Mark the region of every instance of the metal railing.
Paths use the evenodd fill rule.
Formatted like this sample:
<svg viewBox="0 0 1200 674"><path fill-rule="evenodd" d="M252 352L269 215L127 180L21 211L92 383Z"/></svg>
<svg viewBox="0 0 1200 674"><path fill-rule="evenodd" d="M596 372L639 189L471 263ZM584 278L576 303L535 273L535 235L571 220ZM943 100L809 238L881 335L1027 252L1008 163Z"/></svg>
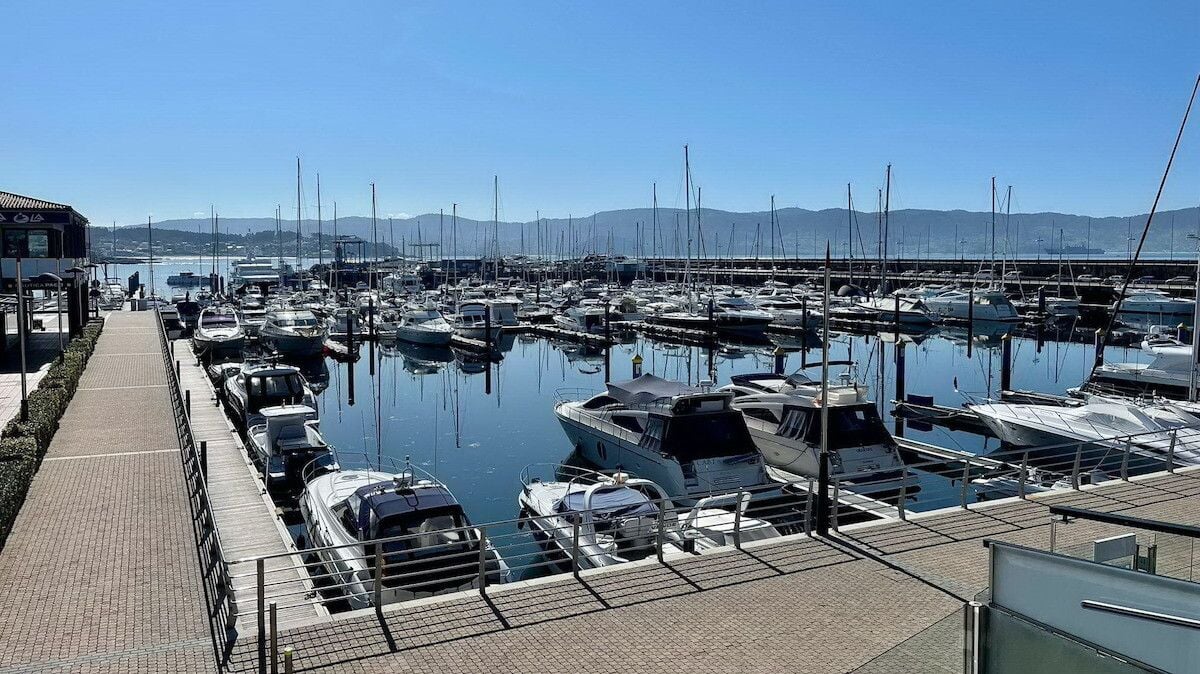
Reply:
<svg viewBox="0 0 1200 674"><path fill-rule="evenodd" d="M1127 515L1066 506L1050 506L1049 551L1163 576L1196 582L1200 579L1200 551L1196 548L1200 540L1200 527ZM1125 534L1114 537L1084 541L1066 545L1059 545L1061 528L1076 520L1093 522L1120 528Z"/></svg>
<svg viewBox="0 0 1200 674"><path fill-rule="evenodd" d="M369 608L381 613L384 605L470 589L486 595L488 588L520 579L569 573L577 577L582 571L642 560L664 562L718 549L740 549L743 544L791 533L811 533L812 480L791 483L763 485L704 498L695 506L678 506L668 499L648 497L631 511L610 507L535 513L525 510L521 517L482 524L440 527L428 520L403 534L334 545L313 545L313 526L327 527L343 528L338 537L354 538L357 532L341 520L306 524L305 547L293 551L228 561L229 582L255 588L254 599L243 604L257 615L263 661L277 662L275 649L266 654L267 644L276 644L273 616L279 611L321 603L332 613ZM308 582L296 583L296 571L301 569ZM789 494L788 498L777 497L781 487Z"/></svg>
<svg viewBox="0 0 1200 674"><path fill-rule="evenodd" d="M1186 465L1180 456L1194 456L1200 449L1200 441L1195 432L1200 424L1189 424L1166 430L1159 430L1033 447L1009 447L984 455L955 452L954 457L907 462L901 470L902 478L897 481L894 468L858 472L846 477L830 476L831 503L830 522L834 529L849 516L905 519L909 513L952 507L966 508L974 503L991 499L1013 497L1026 498L1032 494L1059 489L1078 490L1087 485L1114 480L1128 481L1132 476L1161 471L1173 472ZM848 493L862 495L849 505L844 497ZM926 483L918 488L917 475Z"/></svg>
<svg viewBox="0 0 1200 674"><path fill-rule="evenodd" d="M190 397L186 401L181 391L177 362L172 362L173 348L160 314L156 310L155 320L163 350L164 363L186 485L207 608L215 639L224 638L219 648L228 646L236 636L233 630L237 614L226 559L207 490L205 457L196 442L190 423Z"/></svg>

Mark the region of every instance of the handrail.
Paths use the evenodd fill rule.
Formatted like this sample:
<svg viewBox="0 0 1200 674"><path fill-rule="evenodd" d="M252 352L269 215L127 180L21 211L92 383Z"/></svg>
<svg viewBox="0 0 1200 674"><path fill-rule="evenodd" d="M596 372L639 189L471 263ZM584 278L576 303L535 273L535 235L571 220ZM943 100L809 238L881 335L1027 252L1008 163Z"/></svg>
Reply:
<svg viewBox="0 0 1200 674"><path fill-rule="evenodd" d="M1148 519L1116 513L1103 512L1068 506L1050 506L1050 516L1056 516L1069 517L1134 528L1191 538L1200 538L1200 527Z"/></svg>
<svg viewBox="0 0 1200 674"><path fill-rule="evenodd" d="M171 361L170 341L160 312L155 309L155 321L163 351L164 363L182 461L189 490L189 505L192 511L193 528L199 553L207 549L208 560L202 560L202 576L208 580L210 564L215 565L217 576L212 586L205 583L206 596L211 591L215 596L209 597L211 608L210 615L215 620L223 616L220 626L225 633L226 645L235 637L232 628L237 616L236 602L233 596L229 568L209 496L201 458L198 453L188 411L181 392L179 379Z"/></svg>

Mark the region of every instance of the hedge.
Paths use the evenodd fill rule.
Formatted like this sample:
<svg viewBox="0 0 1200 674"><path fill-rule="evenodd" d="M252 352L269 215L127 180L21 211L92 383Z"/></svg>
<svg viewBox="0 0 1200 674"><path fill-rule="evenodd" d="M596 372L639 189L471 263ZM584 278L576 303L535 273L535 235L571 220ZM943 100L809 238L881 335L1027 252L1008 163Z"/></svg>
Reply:
<svg viewBox="0 0 1200 674"><path fill-rule="evenodd" d="M92 321L83 330L81 334L70 342L61 360L54 363L43 376L37 388L28 395L28 417L24 422L18 417L8 422L0 433L0 550L5 542L27 493L29 486L84 372L87 360L93 352L103 327L103 321Z"/></svg>

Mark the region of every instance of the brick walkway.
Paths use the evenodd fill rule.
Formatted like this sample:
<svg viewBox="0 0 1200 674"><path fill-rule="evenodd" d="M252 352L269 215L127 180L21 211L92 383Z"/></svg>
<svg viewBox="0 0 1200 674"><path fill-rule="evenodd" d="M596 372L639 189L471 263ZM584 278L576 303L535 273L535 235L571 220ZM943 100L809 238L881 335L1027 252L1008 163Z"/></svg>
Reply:
<svg viewBox="0 0 1200 674"><path fill-rule="evenodd" d="M280 645L295 647L298 671L379 672L606 672L629 671L750 672L961 672L961 629L958 614L962 601L985 589L988 569L984 538L1007 540L1046 549L1049 538L1048 503L1063 504L1195 524L1200 521L1200 472L1190 471L1072 493L1039 495L1031 501L984 504L977 508L913 517L910 521L845 528L833 541L804 538L687 559L664 566L651 564L584 573L583 581L548 579L523 587L495 587L486 599L476 595L389 608L382 623L372 613L282 633ZM1114 527L1079 521L1058 527L1059 546L1112 534ZM251 671L256 664L254 644L246 641L236 649L230 668Z"/></svg>
<svg viewBox="0 0 1200 674"><path fill-rule="evenodd" d="M30 492L0 558L0 671L214 671L215 657L202 597L197 559L161 351L153 313L114 312L109 317L99 343L31 487Z"/></svg>

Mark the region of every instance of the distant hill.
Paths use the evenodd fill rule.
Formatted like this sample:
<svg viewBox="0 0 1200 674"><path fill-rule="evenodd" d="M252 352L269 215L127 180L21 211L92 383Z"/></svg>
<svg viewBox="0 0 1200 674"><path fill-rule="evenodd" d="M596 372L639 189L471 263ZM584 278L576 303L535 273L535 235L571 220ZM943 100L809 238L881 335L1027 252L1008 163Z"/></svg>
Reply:
<svg viewBox="0 0 1200 674"><path fill-rule="evenodd" d="M778 209L776 235L771 237L770 212L734 212L703 208L696 229L696 211L691 212L693 254L728 255L731 244L736 255L752 255L758 245L763 256L770 254L773 237L777 254L806 255L823 253L826 239L833 244L835 256L845 256L848 238L854 242L855 254L875 255L879 238L878 214L855 211L856 228L849 227L846 209L809 210L798 208ZM542 219L540 228L532 222L499 222L497 229L503 254L546 252L609 252L636 255L639 239L645 255L687 251L687 218L683 209L659 208L657 228L650 208L605 211L571 221L561 218ZM1057 243L1060 230L1065 245L1088 245L1115 253L1135 244L1147 215L1095 218L1063 213L1022 213L996 216L996 251L1003 254L1007 240L1008 252L1033 255ZM963 252L967 255L987 255L991 246L991 213L905 209L888 214L888 254L912 257L919 254ZM395 245L442 242L444 254L452 253L452 235L456 229L458 255L483 254L492 238L493 223L459 217L455 229L449 216L427 214L403 219L377 221L376 233L381 245L395 240ZM1157 213L1146 247L1146 251L1195 251L1195 244L1185 239L1188 233L1200 233L1200 207ZM243 235L254 232L254 241L269 249L275 243L273 218L221 218L221 232ZM176 230L186 240L199 230L198 240L207 240L208 219L154 222L155 230ZM373 239L370 217L339 217L337 234ZM119 243L145 241L145 226L118 227ZM284 251L294 250L295 222L284 224ZM301 224L305 237L316 235L316 220L306 220ZM101 247L107 236L96 231L92 239ZM323 222L323 235L332 236L332 223ZM651 244L652 231L658 243Z"/></svg>

